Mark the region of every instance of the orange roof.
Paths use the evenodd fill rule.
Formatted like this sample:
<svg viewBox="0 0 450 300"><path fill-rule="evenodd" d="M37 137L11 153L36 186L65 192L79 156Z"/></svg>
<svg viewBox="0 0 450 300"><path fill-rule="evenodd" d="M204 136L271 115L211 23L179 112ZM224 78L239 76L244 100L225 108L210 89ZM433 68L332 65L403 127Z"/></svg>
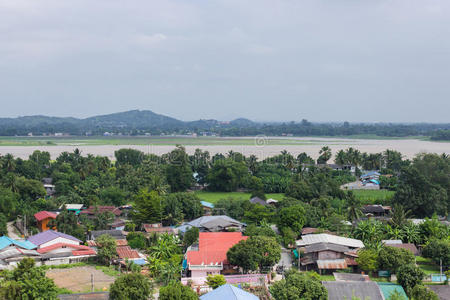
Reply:
<svg viewBox="0 0 450 300"><path fill-rule="evenodd" d="M82 245L78 245L63 243L57 243L52 245L38 249L37 248L37 252L43 254L59 248L70 248L75 250L72 250L72 254L76 256L83 255L87 255L96 254L95 250L94 250L87 246Z"/></svg>
<svg viewBox="0 0 450 300"><path fill-rule="evenodd" d="M56 219L57 215L57 214L46 211L41 211L35 214L34 213L34 218L35 217L37 221L41 221L48 218L55 219Z"/></svg>
<svg viewBox="0 0 450 300"><path fill-rule="evenodd" d="M131 259L140 258L140 257L137 251L133 250L132 250L130 246L121 246L116 248L117 253L119 257L119 258L123 259L128 258L126 259Z"/></svg>
<svg viewBox="0 0 450 300"><path fill-rule="evenodd" d="M188 264L197 265L206 264L227 263L227 259L226 254L229 249L234 245L238 243L242 240L245 240L249 237L243 236L241 232L201 232L199 235L199 251L191 251L187 252L187 260Z"/></svg>
<svg viewBox="0 0 450 300"><path fill-rule="evenodd" d="M121 210L118 208L114 206L90 206L89 208L81 211L80 213L83 214L94 215L100 213L106 212L110 212L117 216L118 216L121 214Z"/></svg>

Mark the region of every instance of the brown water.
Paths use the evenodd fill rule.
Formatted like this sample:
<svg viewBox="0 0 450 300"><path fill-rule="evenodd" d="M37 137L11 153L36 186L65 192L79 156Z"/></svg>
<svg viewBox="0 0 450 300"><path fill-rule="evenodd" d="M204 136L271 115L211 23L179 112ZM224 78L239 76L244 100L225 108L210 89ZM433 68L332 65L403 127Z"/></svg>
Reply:
<svg viewBox="0 0 450 300"><path fill-rule="evenodd" d="M375 153L381 152L387 149L391 149L399 151L407 158L411 158L420 152L439 153L450 153L450 143L426 141L413 139L387 140L359 139L313 138L308 137L302 138L293 138L291 137L287 140L292 140L304 141L306 144L296 145L289 145L289 141L287 141L287 145L271 145L270 139L261 138L255 140L255 145L201 145L197 146L187 145L186 150L190 155L198 148L209 151L211 155L218 153L226 153L231 150L236 152L240 152L247 156L252 154L261 159L278 154L283 150L286 150L295 156L302 152L304 152L316 159L320 148L324 146L329 146L335 154L339 149L346 149L349 147L354 147L362 152ZM81 150L83 155L91 154L96 155L106 156L113 160L115 151L123 148L133 148L144 152L160 155L171 151L176 146L168 145L64 145L46 146L0 146L0 154L12 153L15 157L26 158L35 150L48 151L54 160L60 153L65 151L70 152L77 148Z"/></svg>

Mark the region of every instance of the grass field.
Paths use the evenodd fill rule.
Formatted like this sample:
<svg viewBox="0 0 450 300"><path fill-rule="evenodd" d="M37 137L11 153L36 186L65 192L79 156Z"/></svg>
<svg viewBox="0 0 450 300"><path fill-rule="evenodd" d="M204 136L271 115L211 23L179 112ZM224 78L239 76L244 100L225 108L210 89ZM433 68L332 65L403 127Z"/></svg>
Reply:
<svg viewBox="0 0 450 300"><path fill-rule="evenodd" d="M251 193L239 192L213 192L199 191L194 193L202 200L205 201L212 203L215 203L221 199L232 199L234 200L243 199L247 200L250 199ZM266 194L267 199L272 198L276 200L282 200L284 196L284 194Z"/></svg>
<svg viewBox="0 0 450 300"><path fill-rule="evenodd" d="M394 191L380 190L355 190L354 193L357 198L361 200L363 204L381 203L385 203L390 201L394 194ZM197 191L196 194L201 200L209 202L214 203L221 199L250 199L251 193L239 192L215 192L201 191ZM266 194L266 198L272 198L277 200L281 200L284 198L284 194L280 193L275 193L273 194Z"/></svg>
<svg viewBox="0 0 450 300"><path fill-rule="evenodd" d="M364 204L389 204L395 193L394 191L382 190L353 190L353 192L356 198L360 200Z"/></svg>
<svg viewBox="0 0 450 300"><path fill-rule="evenodd" d="M440 273L440 269L439 266L434 263L431 259L419 256L417 257L416 258L416 262L420 269L422 269L427 275L432 274L438 274Z"/></svg>

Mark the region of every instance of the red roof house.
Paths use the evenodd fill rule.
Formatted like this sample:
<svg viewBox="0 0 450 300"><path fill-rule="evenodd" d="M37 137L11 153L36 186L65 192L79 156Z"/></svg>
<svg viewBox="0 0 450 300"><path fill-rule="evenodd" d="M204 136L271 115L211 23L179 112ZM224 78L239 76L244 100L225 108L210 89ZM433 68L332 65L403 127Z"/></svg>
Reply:
<svg viewBox="0 0 450 300"><path fill-rule="evenodd" d="M140 257L139 253L135 250L131 249L131 247L129 246L121 246L116 248L117 253L120 259L139 259Z"/></svg>
<svg viewBox="0 0 450 300"><path fill-rule="evenodd" d="M243 236L241 232L199 232L199 240L198 249L190 249L186 254L187 263L192 277L204 277L210 274L220 274L220 271L224 269L224 265L227 266L229 265L226 254L230 248L242 240L246 240L248 236Z"/></svg>
<svg viewBox="0 0 450 300"><path fill-rule="evenodd" d="M40 231L45 231L54 228L52 228L48 226L48 222L54 219L56 219L57 215L57 214L51 212L45 211L41 211L35 214L34 215L34 216L37 221L37 225Z"/></svg>

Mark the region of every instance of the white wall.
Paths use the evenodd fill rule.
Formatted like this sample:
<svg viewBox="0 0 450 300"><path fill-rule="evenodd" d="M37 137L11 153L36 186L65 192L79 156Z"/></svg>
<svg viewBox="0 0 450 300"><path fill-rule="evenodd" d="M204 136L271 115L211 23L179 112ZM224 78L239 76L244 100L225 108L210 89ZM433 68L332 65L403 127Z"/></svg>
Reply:
<svg viewBox="0 0 450 300"><path fill-rule="evenodd" d="M46 243L40 245L39 248L43 248L46 247L59 243L65 243L75 245L79 245L79 242L69 239L61 237L58 237Z"/></svg>

